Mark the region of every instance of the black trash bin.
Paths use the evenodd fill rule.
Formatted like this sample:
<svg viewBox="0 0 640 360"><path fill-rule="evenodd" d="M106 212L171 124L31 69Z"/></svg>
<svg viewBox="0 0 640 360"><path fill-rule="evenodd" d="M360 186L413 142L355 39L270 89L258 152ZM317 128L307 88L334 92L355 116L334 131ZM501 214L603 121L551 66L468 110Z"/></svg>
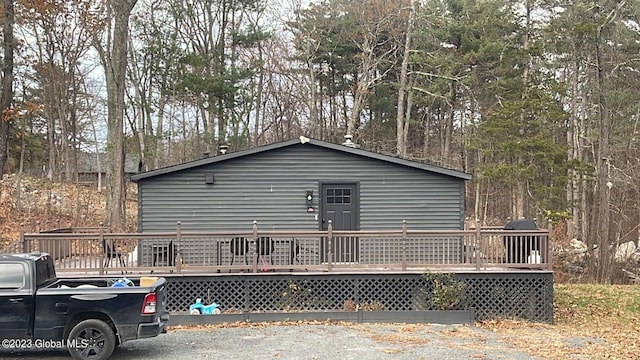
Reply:
<svg viewBox="0 0 640 360"><path fill-rule="evenodd" d="M540 236L534 235L506 235L502 238L506 253L506 263L528 263L532 251L536 250L539 257L541 253ZM504 230L518 230L522 231L538 229L536 224L533 220L527 219L511 220L504 226ZM538 258L538 262L543 259Z"/></svg>

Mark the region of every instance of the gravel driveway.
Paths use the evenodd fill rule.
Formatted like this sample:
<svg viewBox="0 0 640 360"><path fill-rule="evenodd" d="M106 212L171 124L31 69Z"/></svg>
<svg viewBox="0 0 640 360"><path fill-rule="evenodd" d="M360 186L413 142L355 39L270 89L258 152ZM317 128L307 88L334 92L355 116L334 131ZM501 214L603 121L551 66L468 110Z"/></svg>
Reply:
<svg viewBox="0 0 640 360"><path fill-rule="evenodd" d="M165 359L219 359L234 360L257 359L344 359L365 360L388 359L414 360L419 359L469 359L478 360L503 359L522 360L534 358L520 352L509 345L499 341L497 335L489 331L474 327L413 324L298 324L291 325L270 324L254 324L237 326L191 329L175 329L156 338L128 342L117 348L112 360ZM38 359L57 360L68 359L68 355L63 351L44 353L0 353L2 359L34 360Z"/></svg>

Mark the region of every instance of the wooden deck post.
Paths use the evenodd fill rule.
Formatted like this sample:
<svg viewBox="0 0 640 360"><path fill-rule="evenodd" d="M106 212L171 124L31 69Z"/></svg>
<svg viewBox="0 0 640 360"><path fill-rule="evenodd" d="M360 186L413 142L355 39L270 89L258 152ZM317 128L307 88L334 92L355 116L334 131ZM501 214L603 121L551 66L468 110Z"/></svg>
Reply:
<svg viewBox="0 0 640 360"><path fill-rule="evenodd" d="M407 252L406 254L407 246L407 225L406 220L403 220L402 229L402 242L403 240L402 249L402 261L401 268L402 266L402 271L406 271L407 267Z"/></svg>
<svg viewBox="0 0 640 360"><path fill-rule="evenodd" d="M553 225L551 221L549 220L548 226L547 241L545 252L546 252L546 258L547 262L546 266L548 270L553 270L553 258L552 243ZM541 257L544 256L541 253ZM640 232L640 227L638 231Z"/></svg>
<svg viewBox="0 0 640 360"><path fill-rule="evenodd" d="M177 221L176 236L176 240L177 244L175 245L175 249L177 249L175 256L174 263L175 268L176 266L176 271L178 274L181 273L182 263L182 258L180 250L181 240L181 221ZM167 253L168 257L173 256L172 251L173 253L173 248L169 248L168 250L167 248Z"/></svg>
<svg viewBox="0 0 640 360"><path fill-rule="evenodd" d="M254 244L253 248L252 265L252 272L256 274L258 270L257 266L258 260L258 237L257 222L258 221L254 220L253 225L253 235Z"/></svg>
<svg viewBox="0 0 640 360"><path fill-rule="evenodd" d="M99 265L99 275L104 275L105 271L105 262L104 264L105 256L105 244L103 223L101 221L99 224L99 240L100 256L98 260L100 264Z"/></svg>
<svg viewBox="0 0 640 360"><path fill-rule="evenodd" d="M473 251L475 257L476 267L476 271L480 271L481 261L481 255L483 247L482 240L481 227L479 219L477 219L476 224L476 228L475 243Z"/></svg>
<svg viewBox="0 0 640 360"><path fill-rule="evenodd" d="M330 271L332 270L333 256L332 249L333 235L332 220L328 220L328 224L327 231L328 231L327 238L328 247L327 258L327 270Z"/></svg>
<svg viewBox="0 0 640 360"><path fill-rule="evenodd" d="M27 245L24 238L24 231L25 233L24 227L24 223L21 223L20 226L20 240L22 248L22 252L26 253L30 252L28 249Z"/></svg>

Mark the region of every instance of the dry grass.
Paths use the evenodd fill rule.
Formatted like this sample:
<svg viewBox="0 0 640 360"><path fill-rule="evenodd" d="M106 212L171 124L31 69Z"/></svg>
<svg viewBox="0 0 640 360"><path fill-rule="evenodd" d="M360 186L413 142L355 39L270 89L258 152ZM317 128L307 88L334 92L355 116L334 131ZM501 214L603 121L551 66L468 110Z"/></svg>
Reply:
<svg viewBox="0 0 640 360"><path fill-rule="evenodd" d="M491 321L479 324L479 326L498 333L503 340L532 355L546 359L640 359L640 287L636 285L608 285L574 284L570 285L558 284L555 288L554 315L555 325L537 324L520 321Z"/></svg>

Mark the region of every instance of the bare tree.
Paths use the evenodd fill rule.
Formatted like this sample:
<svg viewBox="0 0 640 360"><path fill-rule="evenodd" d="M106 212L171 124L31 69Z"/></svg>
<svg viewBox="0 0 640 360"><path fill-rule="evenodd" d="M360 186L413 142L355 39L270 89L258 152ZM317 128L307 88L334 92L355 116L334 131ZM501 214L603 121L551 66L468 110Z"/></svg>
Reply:
<svg viewBox="0 0 640 360"><path fill-rule="evenodd" d="M82 123L81 84L85 78L81 65L91 45L91 33L94 29L84 24L85 10L89 0L75 0L64 3L57 3L50 6L42 6L38 2L22 4L26 10L22 12L21 30L30 32L26 35L33 38L37 41L30 42L24 47L29 47L35 58L35 80L39 83L43 106L43 115L47 121L47 137L49 153L49 178L58 180L73 181L77 180L77 153L80 147Z"/></svg>
<svg viewBox="0 0 640 360"><path fill-rule="evenodd" d="M2 64L2 77L1 81L2 87L0 97L0 181L4 173L4 169L8 156L7 149L8 151L9 131L10 110L13 100L13 83L14 77L13 73L14 61L14 38L13 34L14 16L13 0L3 0L3 15L3 40L4 58Z"/></svg>
<svg viewBox="0 0 640 360"><path fill-rule="evenodd" d="M596 181L594 209L594 222L593 243L599 245L598 253L599 267L591 267L592 271L597 269L596 279L602 283L610 282L612 273L610 247L610 209L611 189L612 185L610 168L611 164L610 135L611 121L609 111L609 105L607 101L607 83L604 69L605 55L602 48L605 42L603 35L606 28L618 17L619 13L626 4L626 0L618 2L617 7L607 14L595 35L595 69L596 85L595 94L599 124L598 129L599 133L598 138L596 165ZM596 0L594 8L595 16L600 17L600 6Z"/></svg>
<svg viewBox="0 0 640 360"><path fill-rule="evenodd" d="M107 13L106 19L107 23L104 39L94 38L94 45L100 55L100 59L105 71L105 77L107 88L107 119L106 184L107 188L106 199L106 223L117 228L123 229L126 225L125 208L126 195L124 165L125 154L124 149L124 137L123 130L125 81L127 65L127 50L129 41L129 15L138 0L107 0L105 4Z"/></svg>
<svg viewBox="0 0 640 360"><path fill-rule="evenodd" d="M410 0L410 9L404 46L403 54L403 58L400 71L400 76L398 88L398 99L396 121L396 143L397 155L405 159L407 152L407 148L406 146L409 123L408 122L411 109L411 104L405 104L405 99L410 98L407 94L409 90L408 87L408 65L411 48L411 38L416 12L416 0ZM406 105L406 115L405 112L405 105Z"/></svg>
<svg viewBox="0 0 640 360"><path fill-rule="evenodd" d="M389 3L377 0L371 0L366 3L353 4L346 8L355 15L359 28L354 38L351 39L360 51L357 77L353 92L353 102L352 109L347 122L346 135L353 135L358 126L360 117L372 87L387 75L394 68L389 66L385 68L381 65L388 61L396 52L398 47L391 37L385 36L397 29L392 29L396 25L397 13L397 3Z"/></svg>

